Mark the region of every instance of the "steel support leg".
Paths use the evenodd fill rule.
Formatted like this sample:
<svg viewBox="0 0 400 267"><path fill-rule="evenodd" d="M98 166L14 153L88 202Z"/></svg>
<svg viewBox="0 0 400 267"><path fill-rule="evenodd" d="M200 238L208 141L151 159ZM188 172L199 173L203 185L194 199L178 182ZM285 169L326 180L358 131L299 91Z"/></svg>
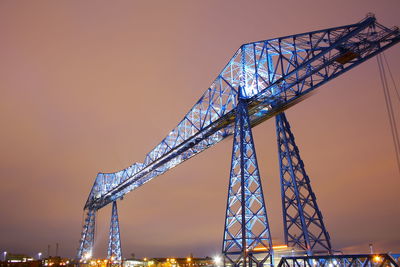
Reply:
<svg viewBox="0 0 400 267"><path fill-rule="evenodd" d="M273 251L266 209L256 156L246 101L240 99L236 110L235 129L234 136L228 195L222 253L224 257L224 265L229 263L235 266L263 266L264 264L272 264L272 259Z"/></svg>
<svg viewBox="0 0 400 267"><path fill-rule="evenodd" d="M88 209L86 212L85 220L82 233L81 235L80 244L77 255L77 259L81 261L85 261L90 259L92 256L94 242L95 234L95 228L96 210L92 210Z"/></svg>
<svg viewBox="0 0 400 267"><path fill-rule="evenodd" d="M317 253L331 253L331 247L330 238L323 221L323 217L318 207L315 195L312 190L309 178L306 173L303 162L300 157L299 150L296 144L288 122L283 112L276 116L276 126L278 147L280 171L282 201L283 215L284 233L285 243L291 247L296 247L305 250L309 255Z"/></svg>
<svg viewBox="0 0 400 267"><path fill-rule="evenodd" d="M120 238L119 219L118 218L117 205L116 201L114 201L112 207L112 211L110 227L109 239L108 248L108 259L113 263L120 263L122 259L121 247Z"/></svg>

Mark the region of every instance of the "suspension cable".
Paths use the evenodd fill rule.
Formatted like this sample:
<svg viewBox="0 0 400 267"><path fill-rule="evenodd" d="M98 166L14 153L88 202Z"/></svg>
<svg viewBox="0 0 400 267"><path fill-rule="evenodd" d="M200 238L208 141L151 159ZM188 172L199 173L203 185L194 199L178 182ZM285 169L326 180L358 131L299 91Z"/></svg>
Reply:
<svg viewBox="0 0 400 267"><path fill-rule="evenodd" d="M400 172L400 143L399 136L396 123L391 96L389 89L386 73L385 67L383 62L382 55L378 54L377 59L380 77L385 100L386 107L388 115L389 122L392 136L395 152L399 174ZM397 94L397 89L392 76L390 70L389 71L391 76L394 84L396 92ZM389 70L389 67L387 60L385 59Z"/></svg>
<svg viewBox="0 0 400 267"><path fill-rule="evenodd" d="M396 94L399 101L400 103L400 94L398 88L394 79L389 65L385 54L383 51L383 57L385 62L391 79L394 87L394 90Z"/></svg>

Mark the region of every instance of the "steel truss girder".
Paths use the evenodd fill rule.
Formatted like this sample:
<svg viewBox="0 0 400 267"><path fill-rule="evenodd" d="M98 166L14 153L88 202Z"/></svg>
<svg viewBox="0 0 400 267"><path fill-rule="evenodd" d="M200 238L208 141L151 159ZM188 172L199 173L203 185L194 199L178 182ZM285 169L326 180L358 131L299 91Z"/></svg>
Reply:
<svg viewBox="0 0 400 267"><path fill-rule="evenodd" d="M272 263L272 244L267 215L257 161L256 154L247 107L247 103L240 98L236 111L235 129L234 134L232 156L225 222L223 245L222 252L224 256L224 262L227 261L236 266L262 266L266 262Z"/></svg>
<svg viewBox="0 0 400 267"><path fill-rule="evenodd" d="M316 197L312 189L309 178L307 174L292 132L289 124L284 113L276 114L276 128L279 160L281 187L283 217L284 233L285 243L290 247L298 247L305 250L309 255L320 252L331 253L331 247L330 238L323 221L323 217L317 204Z"/></svg>
<svg viewBox="0 0 400 267"><path fill-rule="evenodd" d="M115 262L121 262L122 258L120 235L119 221L118 217L117 204L115 200L112 205L112 210L110 226L109 238L108 249L108 258L112 263Z"/></svg>
<svg viewBox="0 0 400 267"><path fill-rule="evenodd" d="M148 181L219 142L233 133L233 127L239 86L245 89L243 96L247 99L250 122L252 126L272 117L281 111L300 101L312 91L400 41L400 34L398 29L389 29L376 22L375 18L369 17L364 20L355 24L305 33L245 44L241 46L204 94L182 120L157 146L146 155L143 163L136 163L118 172L112 173L99 173L95 181L84 208L98 209L122 197L127 193L142 185Z"/></svg>
<svg viewBox="0 0 400 267"><path fill-rule="evenodd" d="M92 256L95 234L95 226L96 214L96 210L88 209L84 211L86 212L86 214L82 232L81 234L80 245L78 249L77 258L79 260L84 261L90 259Z"/></svg>
<svg viewBox="0 0 400 267"><path fill-rule="evenodd" d="M337 266L344 267L381 267L385 266L390 267L399 267L398 263L388 254L359 254L355 255L334 255L312 256L288 257L282 257L277 267L290 267L294 266L315 267Z"/></svg>

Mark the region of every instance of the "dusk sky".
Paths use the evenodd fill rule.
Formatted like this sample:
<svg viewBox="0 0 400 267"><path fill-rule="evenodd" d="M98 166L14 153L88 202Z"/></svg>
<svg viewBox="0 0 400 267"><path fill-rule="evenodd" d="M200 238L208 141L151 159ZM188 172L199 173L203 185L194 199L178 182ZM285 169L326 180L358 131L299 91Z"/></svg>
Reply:
<svg viewBox="0 0 400 267"><path fill-rule="evenodd" d="M51 255L55 255L55 244L59 243L61 256L75 257L82 228L83 208L97 173L118 171L136 162L143 162L145 155L167 135L178 123L205 91L241 44L315 30L355 23L363 19L369 11L374 13L381 24L390 27L400 24L400 0L314 1L241 1L215 0L189 1L0 1L0 178L0 252L25 253L33 256L40 252L47 256L47 245L51 244ZM368 243L372 243L376 252L400 252L400 175L396 166L395 156L376 59L373 58L318 89L316 94L286 111L335 249L347 252L369 253ZM213 256L221 252L232 143L229 138L132 192L118 202L123 256L128 257L134 252L138 257L173 256ZM273 118L253 129L259 164L274 245L283 244L283 232L275 122ZM98 212L95 256L106 256L111 207L107 206ZM400 85L400 44L385 52L396 82ZM400 104L395 102L396 115L400 115Z"/></svg>

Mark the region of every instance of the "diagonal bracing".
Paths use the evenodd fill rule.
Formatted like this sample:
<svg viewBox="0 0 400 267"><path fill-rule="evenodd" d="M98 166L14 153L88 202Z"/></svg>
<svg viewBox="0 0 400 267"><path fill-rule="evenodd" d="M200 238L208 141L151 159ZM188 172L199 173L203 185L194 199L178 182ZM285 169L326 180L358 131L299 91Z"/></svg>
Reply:
<svg viewBox="0 0 400 267"><path fill-rule="evenodd" d="M284 233L285 243L290 247L296 247L307 251L309 255L319 252L328 253L332 252L329 234L324 224L322 215L318 207L315 195L311 187L310 180L305 170L304 164L300 157L299 150L295 142L294 136L284 113L282 112L276 116L276 126L280 172L283 216Z"/></svg>
<svg viewBox="0 0 400 267"><path fill-rule="evenodd" d="M95 228L96 210L88 209L90 210L86 210L86 214L80 241L80 245L78 249L77 258L77 259L85 261L86 260L91 259L93 250L95 234Z"/></svg>
<svg viewBox="0 0 400 267"><path fill-rule="evenodd" d="M120 238L120 232L118 214L116 201L114 201L112 205L112 210L110 226L109 238L108 249L108 259L111 260L111 263L115 262L119 262L120 263L122 259L121 245Z"/></svg>
<svg viewBox="0 0 400 267"><path fill-rule="evenodd" d="M270 265L272 262L272 246L267 214L260 177L249 117L247 110L247 105L243 99L240 99L236 111L235 129L234 136L227 205L226 214L223 247L224 262L233 264L235 266L243 266L250 265L262 266L267 260Z"/></svg>
<svg viewBox="0 0 400 267"><path fill-rule="evenodd" d="M216 144L233 133L233 128L239 85L244 89L244 96L247 100L251 125L256 125L300 101L312 91L400 41L400 34L398 28L390 29L377 23L375 17L369 17L364 20L355 24L266 40L245 44L241 46L205 92L174 129L168 133L166 137L145 156L143 163L136 163L123 170L113 173L99 173L92 188L84 208L98 209L122 197L129 192L197 154Z"/></svg>
<svg viewBox="0 0 400 267"><path fill-rule="evenodd" d="M400 41L400 34L398 28L389 29L378 23L375 18L370 16L360 22L349 25L249 43L241 46L205 92L174 129L169 132L166 137L145 156L143 163L136 163L120 171L112 173L98 173L85 205L86 218L82 233L78 255L78 259L90 258L94 242L95 213L99 209L123 197L128 193L219 142L231 135L237 130L238 114L246 118L244 123L249 129L270 118L301 101L317 88L387 49ZM243 254L244 264L252 262L252 255L258 245L270 255L270 243L263 248L264 241L270 238L268 233L267 239L257 238L258 234L248 233L248 225L255 225L262 219L246 221L248 209L243 207L244 229L242 239L242 249L251 244L250 251ZM289 238L289 230L288 239L308 250L313 250L320 246L329 251L329 237L324 233L309 241L293 241L305 239L308 234L300 238L296 233ZM230 243L226 248L224 236L224 249L234 248L236 242ZM315 221L313 213L309 213L311 221ZM230 232L233 241L237 233ZM287 225L289 229L299 223ZM259 201L253 200L251 206ZM260 215L256 211L254 218ZM235 221L228 221L228 226ZM243 204L248 205L246 198ZM250 226L251 231L257 228ZM322 243L317 241L325 239ZM257 183L255 178L252 183Z"/></svg>

